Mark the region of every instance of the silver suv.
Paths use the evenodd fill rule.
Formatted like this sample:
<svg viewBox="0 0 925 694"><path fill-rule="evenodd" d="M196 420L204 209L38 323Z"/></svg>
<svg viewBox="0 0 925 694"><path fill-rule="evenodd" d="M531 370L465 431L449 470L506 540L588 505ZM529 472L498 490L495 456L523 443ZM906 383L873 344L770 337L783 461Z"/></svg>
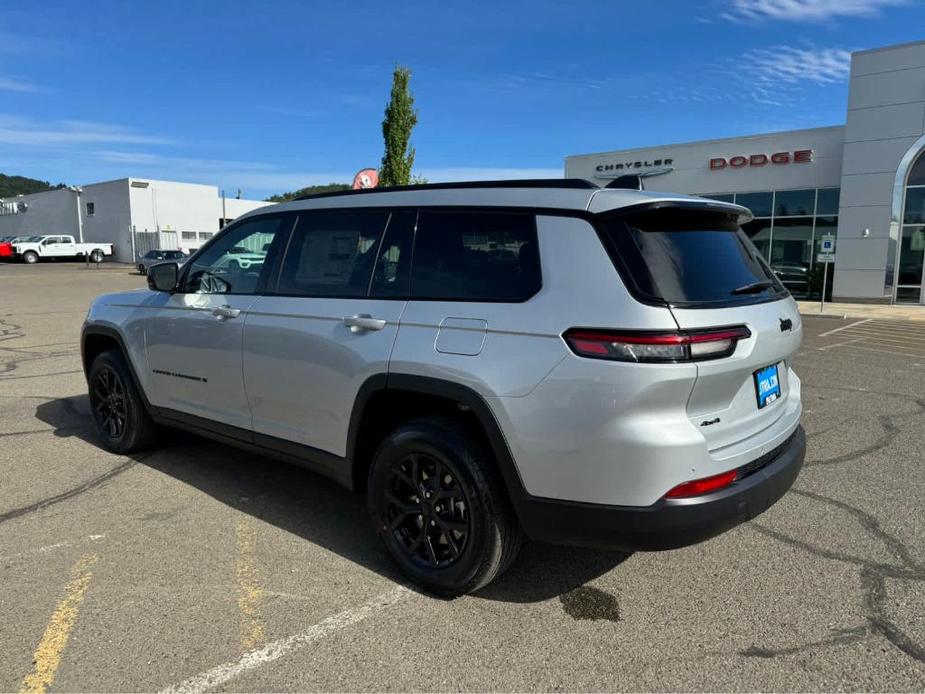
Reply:
<svg viewBox="0 0 925 694"><path fill-rule="evenodd" d="M105 447L124 454L155 443L157 425L178 427L297 462L365 494L373 526L390 554L410 578L431 591L449 595L477 590L502 572L513 560L524 536L538 541L640 550L673 548L705 540L763 512L790 488L804 461L800 384L789 363L802 338L797 305L738 225L751 217L741 206L681 195L600 188L584 180L446 184L327 194L253 211L226 228L185 263L152 265L147 290L106 295L94 300L82 332L82 352L93 412Z"/></svg>

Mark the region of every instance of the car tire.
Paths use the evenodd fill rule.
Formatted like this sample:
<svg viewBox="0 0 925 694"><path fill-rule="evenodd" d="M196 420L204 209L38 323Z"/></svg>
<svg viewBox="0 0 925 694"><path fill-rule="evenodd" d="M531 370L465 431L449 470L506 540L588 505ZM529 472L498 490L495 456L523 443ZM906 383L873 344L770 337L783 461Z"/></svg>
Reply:
<svg viewBox="0 0 925 694"><path fill-rule="evenodd" d="M94 359L88 374L88 384L91 413L104 447L114 453L127 454L144 449L154 441L158 427L149 416L142 398L121 351L113 349L102 352Z"/></svg>
<svg viewBox="0 0 925 694"><path fill-rule="evenodd" d="M492 457L483 442L462 423L449 418L420 418L403 424L382 440L370 468L367 490L368 509L378 536L401 569L414 583L437 595L452 597L473 592L491 582L509 566L519 550L523 535Z"/></svg>
<svg viewBox="0 0 925 694"><path fill-rule="evenodd" d="M104 255L102 251L98 250L91 251L90 261L94 263L100 263L103 261Z"/></svg>
<svg viewBox="0 0 925 694"><path fill-rule="evenodd" d="M35 264L38 260L38 255L33 251L26 251L23 255L23 259L25 263L30 264Z"/></svg>

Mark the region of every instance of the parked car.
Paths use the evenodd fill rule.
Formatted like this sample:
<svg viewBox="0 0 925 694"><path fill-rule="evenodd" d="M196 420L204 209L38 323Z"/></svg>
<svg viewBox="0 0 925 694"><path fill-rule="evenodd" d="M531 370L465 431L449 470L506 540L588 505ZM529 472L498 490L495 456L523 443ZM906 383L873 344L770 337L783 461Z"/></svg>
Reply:
<svg viewBox="0 0 925 694"><path fill-rule="evenodd" d="M307 466L365 494L373 528L399 567L418 585L445 596L475 591L511 564L523 539L631 550L669 549L705 540L761 513L785 494L799 473L805 452L799 379L790 366L803 334L797 305L739 226L751 213L734 204L672 194L598 188L588 181L562 180L428 185L319 195L243 215L183 265L161 263L149 269L148 291L107 294L92 302L82 333L82 355L92 410L103 447L125 455L158 442L157 426L182 428ZM240 248L267 248L248 268L231 262Z"/></svg>
<svg viewBox="0 0 925 694"><path fill-rule="evenodd" d="M41 235L30 237L24 241L13 243L13 256L31 264L43 259L83 258L88 256L91 261L95 263L102 262L105 256L113 255L113 244L96 242L82 243L75 242L74 237L69 235Z"/></svg>
<svg viewBox="0 0 925 694"><path fill-rule="evenodd" d="M13 247L13 243L25 241L31 237L25 236L8 236L0 238L0 259L5 260L12 260L14 256Z"/></svg>
<svg viewBox="0 0 925 694"><path fill-rule="evenodd" d="M140 274L145 275L150 267L158 262L171 261L176 262L181 265L188 257L184 252L177 250L151 250L140 256L137 268Z"/></svg>
<svg viewBox="0 0 925 694"><path fill-rule="evenodd" d="M810 274L810 269L808 264L804 264L792 262L780 262L772 264L772 268L778 278L787 288L790 292L796 296L803 296L807 294L809 290Z"/></svg>

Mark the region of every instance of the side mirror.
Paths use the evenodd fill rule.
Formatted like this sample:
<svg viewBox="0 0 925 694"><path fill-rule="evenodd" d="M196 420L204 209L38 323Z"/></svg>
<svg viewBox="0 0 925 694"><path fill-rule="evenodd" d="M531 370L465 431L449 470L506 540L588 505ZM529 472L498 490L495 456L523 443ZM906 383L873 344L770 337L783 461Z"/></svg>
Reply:
<svg viewBox="0 0 925 694"><path fill-rule="evenodd" d="M148 287L153 290L173 293L177 289L179 270L178 264L166 262L154 265L149 268L147 276Z"/></svg>

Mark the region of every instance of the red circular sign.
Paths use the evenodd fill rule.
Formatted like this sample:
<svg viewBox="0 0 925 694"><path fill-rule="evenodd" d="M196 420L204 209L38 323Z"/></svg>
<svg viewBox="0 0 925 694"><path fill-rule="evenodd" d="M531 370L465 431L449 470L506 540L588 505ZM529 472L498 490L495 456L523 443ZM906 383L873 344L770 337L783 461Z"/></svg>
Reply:
<svg viewBox="0 0 925 694"><path fill-rule="evenodd" d="M352 185L353 190L374 188L378 185L379 181L378 171L374 168L366 168L359 171L355 176Z"/></svg>

